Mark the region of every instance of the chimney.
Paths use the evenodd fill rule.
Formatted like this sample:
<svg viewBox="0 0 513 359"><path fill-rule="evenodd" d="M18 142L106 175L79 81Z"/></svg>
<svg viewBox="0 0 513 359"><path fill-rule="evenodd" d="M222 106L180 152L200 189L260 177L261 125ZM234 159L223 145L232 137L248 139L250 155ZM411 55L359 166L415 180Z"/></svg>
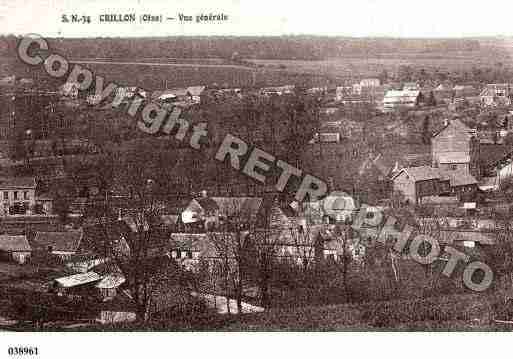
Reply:
<svg viewBox="0 0 513 359"><path fill-rule="evenodd" d="M449 119L444 119L443 122L443 126L446 127L449 125Z"/></svg>

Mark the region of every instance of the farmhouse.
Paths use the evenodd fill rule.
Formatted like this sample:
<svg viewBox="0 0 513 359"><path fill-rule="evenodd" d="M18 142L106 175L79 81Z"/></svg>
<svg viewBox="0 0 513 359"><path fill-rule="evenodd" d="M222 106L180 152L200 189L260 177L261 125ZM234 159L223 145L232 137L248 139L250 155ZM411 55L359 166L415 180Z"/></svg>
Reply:
<svg viewBox="0 0 513 359"><path fill-rule="evenodd" d="M463 169L469 171L475 178L480 178L479 157L480 147L479 142L473 134L473 131L458 120L449 121L445 128L433 136L431 143L432 157L432 166L444 170L452 170Z"/></svg>

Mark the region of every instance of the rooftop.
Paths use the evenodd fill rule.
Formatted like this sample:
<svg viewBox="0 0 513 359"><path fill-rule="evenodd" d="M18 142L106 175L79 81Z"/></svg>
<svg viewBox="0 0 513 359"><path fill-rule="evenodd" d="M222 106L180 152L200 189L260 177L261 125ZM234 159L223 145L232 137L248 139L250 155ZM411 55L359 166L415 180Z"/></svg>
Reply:
<svg viewBox="0 0 513 359"><path fill-rule="evenodd" d="M441 171L441 178L450 180L450 187L454 187L477 184L478 182L470 173L467 169L456 169L458 170L453 170Z"/></svg>
<svg viewBox="0 0 513 359"><path fill-rule="evenodd" d="M421 181L440 178L440 173L438 169L427 166L421 166L417 167L412 167L404 168L393 177L395 178L401 173L405 172L415 181Z"/></svg>
<svg viewBox="0 0 513 359"><path fill-rule="evenodd" d="M37 232L35 237L32 241L33 246L36 248L43 249L45 250L51 247L52 251L72 252L76 252L80 245L83 235L83 231L69 231L67 232Z"/></svg>
<svg viewBox="0 0 513 359"><path fill-rule="evenodd" d="M0 251L9 252L24 252L31 251L31 247L25 235L0 235Z"/></svg>
<svg viewBox="0 0 513 359"><path fill-rule="evenodd" d="M94 272L89 272L85 273L82 273L60 278L54 279L61 287L68 288L77 286L97 281L101 279L100 275Z"/></svg>
<svg viewBox="0 0 513 359"><path fill-rule="evenodd" d="M0 179L0 189L9 189L24 188L35 189L36 187L36 182L34 177L3 177L1 178Z"/></svg>

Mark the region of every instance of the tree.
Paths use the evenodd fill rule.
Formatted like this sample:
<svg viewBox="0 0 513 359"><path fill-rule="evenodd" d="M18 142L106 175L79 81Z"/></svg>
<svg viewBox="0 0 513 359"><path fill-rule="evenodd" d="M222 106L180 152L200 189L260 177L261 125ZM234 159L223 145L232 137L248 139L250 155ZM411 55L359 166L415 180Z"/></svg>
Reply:
<svg viewBox="0 0 513 359"><path fill-rule="evenodd" d="M430 93L426 103L428 106L432 106L433 107L437 105L437 101L433 91L430 91Z"/></svg>
<svg viewBox="0 0 513 359"><path fill-rule="evenodd" d="M352 231L348 222L344 224L337 224L334 229L332 233L335 238L340 244L339 259L335 262L343 278L343 282L344 290L348 299L351 300L351 297L348 282L348 272L349 266L352 260L352 256L350 252L350 241L352 238Z"/></svg>
<svg viewBox="0 0 513 359"><path fill-rule="evenodd" d="M422 141L424 145L429 145L431 142L430 121L430 120L429 116L426 116L423 121L422 130Z"/></svg>
<svg viewBox="0 0 513 359"><path fill-rule="evenodd" d="M386 69L382 70L378 77L380 81L381 84L383 85L387 83L389 78L389 75Z"/></svg>
<svg viewBox="0 0 513 359"><path fill-rule="evenodd" d="M274 263L277 255L279 246L283 231L289 229L283 227L282 218L283 214L280 209L276 196L266 196L262 206L261 223L250 232L250 238L252 242L252 250L254 254L256 270L257 280L260 293L261 305L268 309L271 305L271 281L273 274Z"/></svg>
<svg viewBox="0 0 513 359"><path fill-rule="evenodd" d="M145 322L151 319L152 310L160 293L167 290L171 285L188 285L180 281L183 277L178 267L167 254L167 235L159 225L159 219L162 207L159 199L159 190L157 182L153 179L154 169L154 152L155 144L150 140L135 141L128 151L107 157L115 175L112 182L105 193L104 211L98 211L93 214L100 226L105 247L104 251L118 266L126 280L127 293L135 308L138 320ZM116 217L123 213L123 219L129 229L119 233ZM111 190L124 200L122 205L114 203L109 197Z"/></svg>
<svg viewBox="0 0 513 359"><path fill-rule="evenodd" d="M68 220L68 218L70 211L71 200L69 195L66 191L60 190L61 191L57 191L53 206L53 211L57 214L61 221L61 222L66 223Z"/></svg>
<svg viewBox="0 0 513 359"><path fill-rule="evenodd" d="M509 149L513 148L513 133L508 133L504 139L504 145Z"/></svg>
<svg viewBox="0 0 513 359"><path fill-rule="evenodd" d="M512 176L501 179L499 186L498 194L499 198L503 200L508 203L511 203L513 199L513 178Z"/></svg>

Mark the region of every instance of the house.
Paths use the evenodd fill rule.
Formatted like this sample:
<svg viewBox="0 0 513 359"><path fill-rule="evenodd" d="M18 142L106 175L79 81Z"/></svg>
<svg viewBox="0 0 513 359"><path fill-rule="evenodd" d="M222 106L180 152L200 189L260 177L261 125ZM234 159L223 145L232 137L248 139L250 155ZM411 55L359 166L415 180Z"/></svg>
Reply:
<svg viewBox="0 0 513 359"><path fill-rule="evenodd" d="M41 253L47 253L58 257L63 260L67 260L77 253L82 242L83 232L81 231L53 232L37 232L34 239L32 241L33 248Z"/></svg>
<svg viewBox="0 0 513 359"><path fill-rule="evenodd" d="M306 202L301 204L294 202L289 206L301 215L301 217L307 220L309 224L332 224L344 222L351 219L356 215L357 211L356 203L353 197L342 192L339 194L341 195L331 194L320 200L312 202Z"/></svg>
<svg viewBox="0 0 513 359"><path fill-rule="evenodd" d="M408 203L417 204L421 203L422 198L439 194L440 190L440 173L438 169L426 166L420 166L418 167L414 167L404 168L395 174L392 178L394 191L398 191L402 193Z"/></svg>
<svg viewBox="0 0 513 359"><path fill-rule="evenodd" d="M147 92L141 89L136 86L130 86L128 87L117 87L116 90L116 96L124 101L129 100L135 97L136 95L141 97L142 98L146 98L147 96Z"/></svg>
<svg viewBox="0 0 513 359"><path fill-rule="evenodd" d="M478 190L478 182L470 173L467 169L463 168L446 170L425 166L413 167L404 168L393 175L393 189L403 193L408 202L417 204L424 203L424 199L429 200L440 195L451 195L455 196L461 200L468 199L473 199Z"/></svg>
<svg viewBox="0 0 513 359"><path fill-rule="evenodd" d="M249 239L255 240L254 244L258 246L266 246L272 244L276 257L281 261L305 265L304 260L310 262L323 260L334 252L329 248L325 248L324 244L333 238L333 234L331 232L332 226L324 222L323 204L319 203L309 203L301 207L296 203L289 205L275 201L274 203L269 202L262 206L259 217L261 220L258 224L258 228ZM334 208L340 203L334 203Z"/></svg>
<svg viewBox="0 0 513 359"><path fill-rule="evenodd" d="M262 89L261 92L262 95L267 96L277 95L280 96L285 94L289 94L293 93L295 89L295 85L282 85L284 86L271 87L267 87Z"/></svg>
<svg viewBox="0 0 513 359"><path fill-rule="evenodd" d="M358 237L353 238L352 233L349 226L349 229L344 229L339 233L338 238L330 238L324 243L325 259L336 261L345 260L342 255L350 256L353 264L361 265L365 259L366 247L362 240Z"/></svg>
<svg viewBox="0 0 513 359"><path fill-rule="evenodd" d="M54 293L60 296L67 294L71 294L76 291L82 289L86 286L92 284L101 280L102 278L98 273L90 271L92 272L73 274L73 275L57 278L52 281L50 286L49 291Z"/></svg>
<svg viewBox="0 0 513 359"><path fill-rule="evenodd" d="M376 78L370 78L366 79L362 79L359 84L354 84L352 87L352 93L358 95L362 95L362 94L365 90L366 89L370 88L379 87L380 85L380 80Z"/></svg>
<svg viewBox="0 0 513 359"><path fill-rule="evenodd" d="M38 193L35 198L36 206L34 210L35 214L49 215L53 214L53 205L54 199L50 194L46 193Z"/></svg>
<svg viewBox="0 0 513 359"><path fill-rule="evenodd" d="M163 103L173 103L182 99L186 96L187 92L187 89L183 88L177 88L173 89L169 89L162 91L157 91L153 92L152 97L156 100Z"/></svg>
<svg viewBox="0 0 513 359"><path fill-rule="evenodd" d="M102 278L95 286L99 291L99 293L103 301L108 301L114 299L118 292L120 286L126 281L125 277L122 274L117 273L113 274L109 274Z"/></svg>
<svg viewBox="0 0 513 359"><path fill-rule="evenodd" d="M191 86L186 89L186 93L190 101L194 102L195 103L200 103L201 99L201 95L202 95L206 88L205 86Z"/></svg>
<svg viewBox="0 0 513 359"><path fill-rule="evenodd" d="M261 251L267 246L272 246L273 255L280 260L300 263L306 258L313 261L317 258L325 258L327 254L331 253L329 248L323 248L324 241L331 237L327 225L317 222L307 225L307 218L298 214L291 206L281 205L276 202L263 206L253 207L250 212L258 211L256 229L250 232L243 230L239 232L228 228L224 232L221 228L202 233L172 233L170 237L170 256L176 260L182 267L196 271L200 263L206 263L209 268L210 263L221 260L226 254L229 261L235 261L234 246L227 246L229 253L219 253L219 241L227 241L235 244L235 236L238 232L245 237L243 244L248 253L253 253L249 250L258 247Z"/></svg>
<svg viewBox="0 0 513 359"><path fill-rule="evenodd" d="M421 92L418 90L390 90L387 91L383 100L383 108L385 112L392 111L396 109L405 108L412 108L417 107L421 99Z"/></svg>
<svg viewBox="0 0 513 359"><path fill-rule="evenodd" d="M491 232L487 232L472 230L466 230L442 229L439 234L438 242L442 245L459 246L463 246L469 248L473 248L477 246L493 246L496 242L496 238L495 234Z"/></svg>
<svg viewBox="0 0 513 359"><path fill-rule="evenodd" d="M78 98L79 90L81 85L75 82L66 82L59 88L59 92L62 96L74 99Z"/></svg>
<svg viewBox="0 0 513 359"><path fill-rule="evenodd" d="M449 170L464 169L468 171L476 178L480 179L480 171L479 160L480 146L479 141L474 134L474 132L460 121L456 119L448 122L444 128L433 136L431 142L432 162L432 166L444 170Z"/></svg>
<svg viewBox="0 0 513 359"><path fill-rule="evenodd" d="M335 100L337 101L341 101L347 96L351 95L353 91L353 90L352 86L337 86L335 90Z"/></svg>
<svg viewBox="0 0 513 359"><path fill-rule="evenodd" d="M215 226L220 225L221 220L228 219L238 216L243 221L250 221L255 219L262 203L262 199L257 197L208 197L204 190L201 196L192 200L187 207L181 214L182 222L189 225L196 226L198 230L205 230L211 226Z"/></svg>
<svg viewBox="0 0 513 359"><path fill-rule="evenodd" d="M376 78L368 78L366 79L362 79L360 82L360 86L363 87L375 87L380 86L380 79Z"/></svg>
<svg viewBox="0 0 513 359"><path fill-rule="evenodd" d="M2 260L15 262L19 264L25 264L30 258L32 249L25 235L7 235L3 234L5 235L0 235L0 259Z"/></svg>
<svg viewBox="0 0 513 359"><path fill-rule="evenodd" d="M455 85L453 89L456 98L464 98L478 96L479 92L474 86L470 85Z"/></svg>
<svg viewBox="0 0 513 359"><path fill-rule="evenodd" d="M403 85L403 91L416 91L420 90L420 85L416 82L405 82Z"/></svg>
<svg viewBox="0 0 513 359"><path fill-rule="evenodd" d="M8 76L0 79L0 86L11 85L15 85L16 81L16 76L14 75L10 76Z"/></svg>
<svg viewBox="0 0 513 359"><path fill-rule="evenodd" d="M436 100L441 102L447 99L451 99L455 96L455 92L452 85L448 83L442 83L435 87L432 91L433 95L434 95Z"/></svg>
<svg viewBox="0 0 513 359"><path fill-rule="evenodd" d="M482 105L487 107L498 106L507 106L511 105L512 101L511 100L512 96L511 89L511 85L506 83L507 84L489 84L484 88L479 96L481 101Z"/></svg>
<svg viewBox="0 0 513 359"><path fill-rule="evenodd" d="M458 168L451 170L445 170L441 171L441 179L449 180L450 194L457 196L459 198L465 197L466 198L472 198L476 193L478 189L478 182L470 173L467 168Z"/></svg>
<svg viewBox="0 0 513 359"><path fill-rule="evenodd" d="M36 189L36 182L34 177L8 177L6 178L0 178L0 194L2 201L2 205L0 208L1 215L17 215L32 214L36 201L35 193Z"/></svg>
<svg viewBox="0 0 513 359"><path fill-rule="evenodd" d="M318 133L314 135L314 138L308 143L312 144L319 143L319 142L326 143L336 143L340 142L341 137L339 132L323 132L322 133Z"/></svg>

